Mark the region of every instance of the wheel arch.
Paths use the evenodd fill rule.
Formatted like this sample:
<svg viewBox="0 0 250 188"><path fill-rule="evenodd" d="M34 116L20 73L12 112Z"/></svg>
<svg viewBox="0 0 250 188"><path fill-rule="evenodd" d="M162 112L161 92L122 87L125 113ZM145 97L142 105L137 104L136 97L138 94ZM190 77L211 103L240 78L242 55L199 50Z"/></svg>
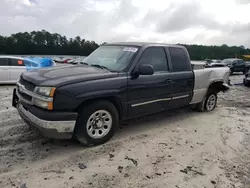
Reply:
<svg viewBox="0 0 250 188"><path fill-rule="evenodd" d="M116 96L112 95L110 96L100 97L96 97L82 101L81 102L74 111L78 112L84 108L84 106L86 106L97 101L104 100L108 101L113 104L116 108L119 116L119 119L123 119L122 118L124 114L124 111L123 106L121 100Z"/></svg>
<svg viewBox="0 0 250 188"><path fill-rule="evenodd" d="M214 92L218 93L222 91L224 92L228 90L229 88L229 87L225 85L223 81L213 81L215 82L211 82L208 88L207 92L212 91L216 91Z"/></svg>

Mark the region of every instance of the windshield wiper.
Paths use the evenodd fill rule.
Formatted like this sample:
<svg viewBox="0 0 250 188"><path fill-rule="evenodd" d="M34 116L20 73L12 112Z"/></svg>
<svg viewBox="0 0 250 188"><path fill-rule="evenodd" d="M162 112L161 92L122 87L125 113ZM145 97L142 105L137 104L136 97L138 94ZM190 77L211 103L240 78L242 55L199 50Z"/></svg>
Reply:
<svg viewBox="0 0 250 188"><path fill-rule="evenodd" d="M97 64L91 64L90 66L98 67L99 68L109 70L106 66L101 65Z"/></svg>

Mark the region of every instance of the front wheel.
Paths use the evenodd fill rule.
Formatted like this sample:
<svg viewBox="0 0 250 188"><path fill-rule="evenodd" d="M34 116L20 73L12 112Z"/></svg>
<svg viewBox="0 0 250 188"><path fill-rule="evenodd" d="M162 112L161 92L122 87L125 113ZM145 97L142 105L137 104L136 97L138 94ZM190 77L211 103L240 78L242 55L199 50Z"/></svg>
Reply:
<svg viewBox="0 0 250 188"><path fill-rule="evenodd" d="M104 143L108 141L113 135L119 123L119 116L116 108L111 102L103 100L99 100L101 101L94 102L86 106L85 105L81 111L80 109L79 115L74 133L75 138L81 143L86 146L90 146L99 145Z"/></svg>

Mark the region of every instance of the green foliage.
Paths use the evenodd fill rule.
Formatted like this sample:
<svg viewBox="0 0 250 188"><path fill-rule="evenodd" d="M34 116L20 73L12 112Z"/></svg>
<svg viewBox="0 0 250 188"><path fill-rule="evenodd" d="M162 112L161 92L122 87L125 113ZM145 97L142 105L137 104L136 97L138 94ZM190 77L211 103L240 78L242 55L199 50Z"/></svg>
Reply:
<svg viewBox="0 0 250 188"><path fill-rule="evenodd" d="M247 49L243 46L228 46L225 44L224 44L220 46L213 46L195 45L189 45L183 44L187 49L189 51L190 57L193 60L215 59L219 59L221 60L227 58L236 58L234 57L245 59L241 56L244 55L250 54L250 49Z"/></svg>
<svg viewBox="0 0 250 188"><path fill-rule="evenodd" d="M0 35L0 54L9 54L32 55L81 55L86 56L96 49L99 45L93 41L89 41L84 39L78 36L74 38L68 38L57 33L50 33L47 31L43 30L41 31L23 32L15 33L8 37L4 37ZM243 46L232 46L230 47L225 44L220 46L189 45L183 44L188 50L190 54L190 58L193 60L216 59L220 59L229 58L235 57L242 58L241 55L245 55L250 54L250 49L247 49Z"/></svg>
<svg viewBox="0 0 250 188"><path fill-rule="evenodd" d="M86 56L100 46L93 41L88 41L78 36L73 39L72 38L68 39L64 36L57 33L50 33L44 30L40 31L33 31L29 33L28 32L12 34L11 36L7 37L0 36L0 54L9 54L30 55L34 55L32 54L39 55L81 55Z"/></svg>

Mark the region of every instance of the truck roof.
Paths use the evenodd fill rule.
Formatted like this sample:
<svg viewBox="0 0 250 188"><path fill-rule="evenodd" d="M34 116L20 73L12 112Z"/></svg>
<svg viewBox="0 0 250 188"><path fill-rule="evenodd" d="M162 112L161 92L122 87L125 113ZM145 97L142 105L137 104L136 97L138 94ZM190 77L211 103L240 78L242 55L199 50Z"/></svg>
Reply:
<svg viewBox="0 0 250 188"><path fill-rule="evenodd" d="M119 45L132 46L136 46L140 47L145 46L156 46L160 45L161 46L176 47L182 47L184 46L171 44L160 43L144 42L114 42L112 43L107 43L103 45Z"/></svg>

